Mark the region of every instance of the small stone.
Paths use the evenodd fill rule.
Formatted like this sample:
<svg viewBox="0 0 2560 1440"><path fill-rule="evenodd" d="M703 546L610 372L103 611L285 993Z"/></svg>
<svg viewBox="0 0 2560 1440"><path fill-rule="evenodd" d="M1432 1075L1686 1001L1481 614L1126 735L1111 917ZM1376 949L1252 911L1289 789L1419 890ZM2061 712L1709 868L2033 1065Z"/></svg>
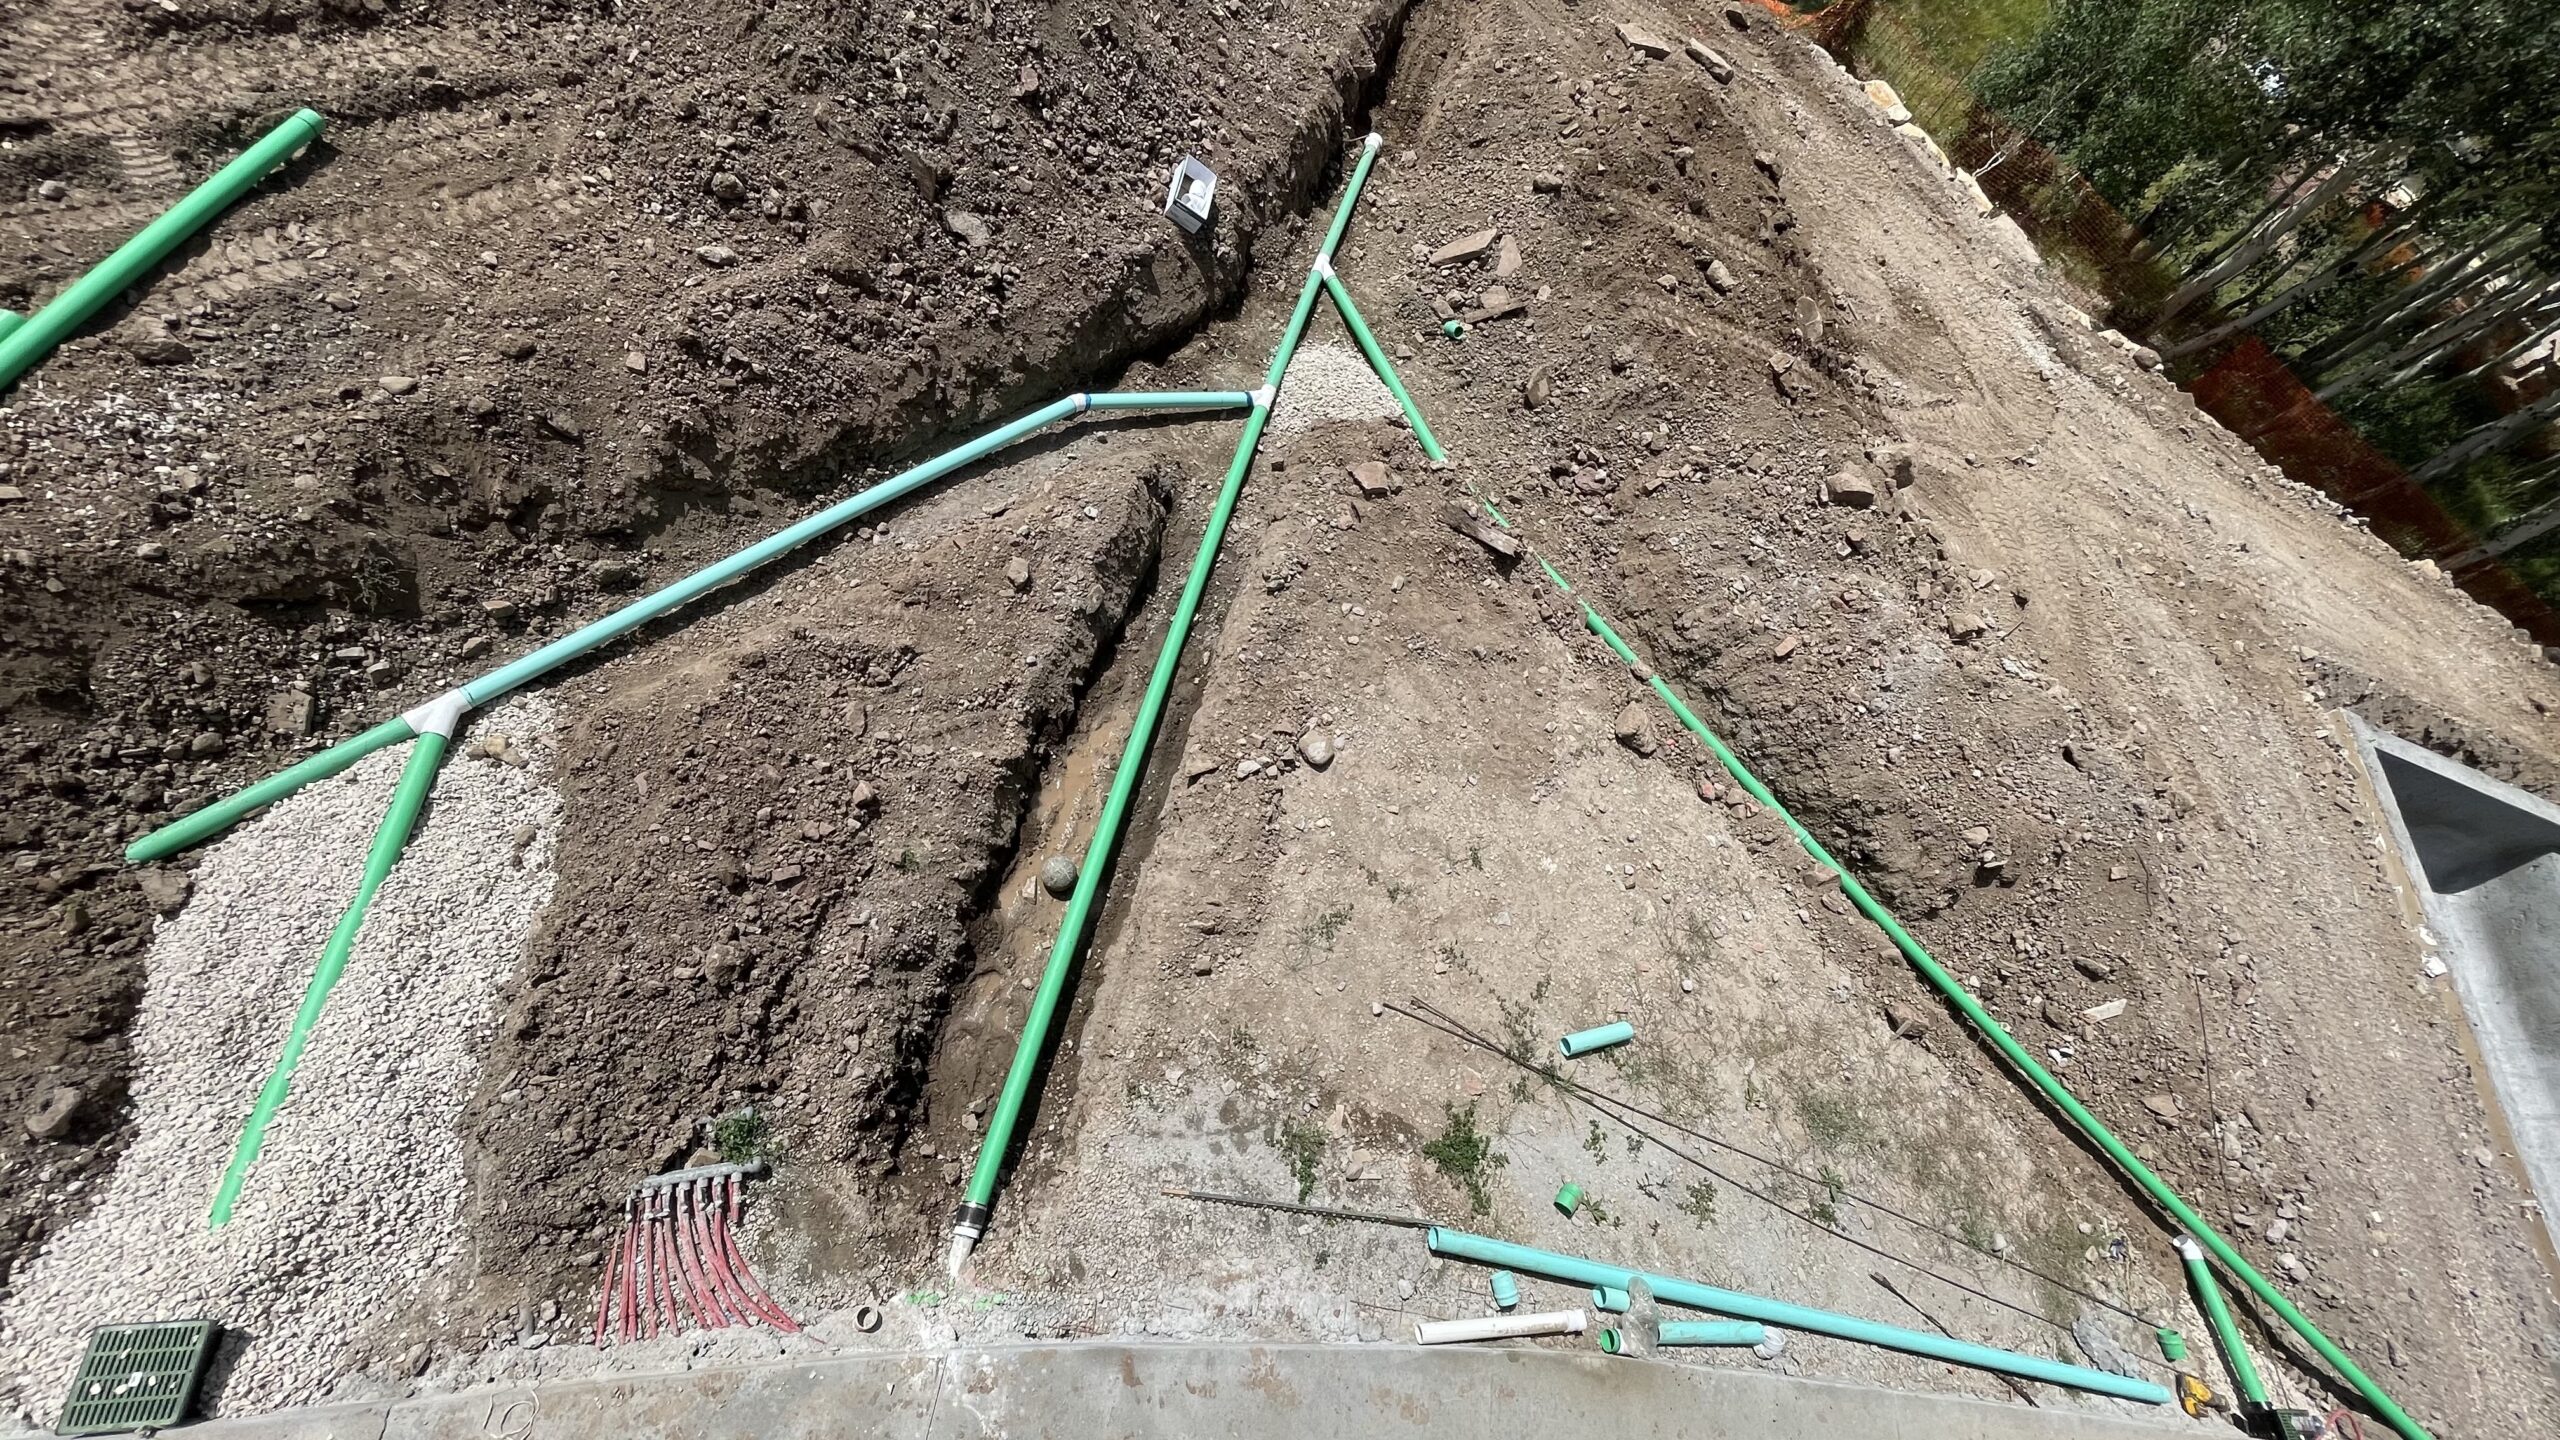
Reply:
<svg viewBox="0 0 2560 1440"><path fill-rule="evenodd" d="M1320 731L1310 730L1300 737L1297 743L1297 751L1303 761L1310 767L1320 771L1326 769L1334 757L1335 752L1331 738Z"/></svg>
<svg viewBox="0 0 2560 1440"><path fill-rule="evenodd" d="M1539 172L1533 175L1531 184L1534 193L1543 194L1557 194L1564 188L1565 180L1562 174L1555 172Z"/></svg>
<svg viewBox="0 0 2560 1440"><path fill-rule="evenodd" d="M59 179L47 179L39 184L36 189L37 197L41 200L51 202L60 201L66 198L70 192L67 183Z"/></svg>
<svg viewBox="0 0 2560 1440"><path fill-rule="evenodd" d="M31 1137L44 1142L61 1139L71 1133L86 1103L86 1092L75 1086L56 1086L45 1091L24 1118L24 1126Z"/></svg>
<svg viewBox="0 0 2560 1440"><path fill-rule="evenodd" d="M1732 293L1738 283L1728 266L1720 259L1712 259L1705 266L1705 277L1710 286L1720 295Z"/></svg>
<svg viewBox="0 0 2560 1440"><path fill-rule="evenodd" d="M391 396L404 396L415 392L420 384L417 378L403 375L386 375L378 378L378 383L382 390Z"/></svg>
<svg viewBox="0 0 2560 1440"><path fill-rule="evenodd" d="M1868 445L1866 453L1869 463L1888 478L1896 489L1906 488L1913 484L1916 476L1909 447L1900 443L1879 442Z"/></svg>
<svg viewBox="0 0 2560 1440"><path fill-rule="evenodd" d="M291 737L302 737L312 733L316 724L316 698L308 692L288 689L271 696L266 709L265 725L270 732Z"/></svg>
<svg viewBox="0 0 2560 1440"><path fill-rule="evenodd" d="M628 372L636 374L645 374L648 364L646 355L641 351L635 349L626 352L623 365Z"/></svg>
<svg viewBox="0 0 2560 1440"><path fill-rule="evenodd" d="M1772 651L1773 658L1781 660L1787 659L1802 647L1805 637L1800 634L1790 634L1777 642Z"/></svg>
<svg viewBox="0 0 2560 1440"><path fill-rule="evenodd" d="M1553 397L1554 386L1552 366L1541 366L1531 374L1522 387L1522 398L1525 409L1536 410L1550 403Z"/></svg>
<svg viewBox="0 0 2560 1440"><path fill-rule="evenodd" d="M146 541L136 546L134 553L137 558L149 561L160 561L168 558L169 550L165 543L154 541Z"/></svg>
<svg viewBox="0 0 2560 1440"><path fill-rule="evenodd" d="M1853 465L1833 474L1825 482L1825 497L1829 504L1860 509L1871 508L1876 502L1882 477L1864 465Z"/></svg>
<svg viewBox="0 0 2560 1440"><path fill-rule="evenodd" d="M124 347L137 363L147 366L172 366L190 364L195 359L193 349L173 336L154 334L134 338L124 343Z"/></svg>
<svg viewBox="0 0 2560 1440"><path fill-rule="evenodd" d="M2281 1244L2291 1235L2291 1226L2289 1221L2280 1217L2270 1222L2265 1231L2265 1238L2269 1244Z"/></svg>
<svg viewBox="0 0 2560 1440"><path fill-rule="evenodd" d="M1655 753L1659 743L1654 733L1649 710L1640 703L1630 702L1620 713L1616 721L1615 736L1618 742L1639 756L1649 756Z"/></svg>
<svg viewBox="0 0 2560 1440"><path fill-rule="evenodd" d="M969 211L954 209L944 213L945 226L972 250L983 250L993 243L993 234L987 222L981 216Z"/></svg>
<svg viewBox="0 0 2560 1440"><path fill-rule="evenodd" d="M1926 1035L1928 1027L1925 1017L1895 1002L1888 1001L1883 1004L1883 1014L1890 1033L1899 1039L1918 1040Z"/></svg>
<svg viewBox="0 0 2560 1440"><path fill-rule="evenodd" d="M202 731L193 736L188 745L188 754L193 758L201 759L218 757L227 752L228 742L221 734L211 731Z"/></svg>
<svg viewBox="0 0 2560 1440"><path fill-rule="evenodd" d="M1390 495L1398 489L1392 471L1384 462L1366 461L1349 467L1351 476L1363 496L1372 499Z"/></svg>
<svg viewBox="0 0 2560 1440"><path fill-rule="evenodd" d="M742 179L734 173L723 171L714 175L709 183L710 193L724 204L738 204L746 198L747 189Z"/></svg>
<svg viewBox="0 0 2560 1440"><path fill-rule="evenodd" d="M1960 642L1968 642L1984 634L1989 628L1988 622L1976 612L1961 611L1950 615L1945 626L1950 637Z"/></svg>
<svg viewBox="0 0 2560 1440"><path fill-rule="evenodd" d="M1012 92L1014 98L1018 100L1034 98L1040 94L1043 81L1042 73L1036 64L1025 63L1018 67L1016 80Z"/></svg>
<svg viewBox="0 0 2560 1440"><path fill-rule="evenodd" d="M1507 279L1516 274L1523 264L1523 258L1515 237L1506 234L1500 242L1494 269L1495 278Z"/></svg>
<svg viewBox="0 0 2560 1440"><path fill-rule="evenodd" d="M460 649L460 657L466 660L474 659L489 652L494 646L493 638L486 635L473 635L464 640Z"/></svg>
<svg viewBox="0 0 2560 1440"><path fill-rule="evenodd" d="M1450 242L1430 253L1428 263L1435 266L1455 265L1474 259L1493 247L1499 236L1499 231L1486 229Z"/></svg>
<svg viewBox="0 0 2560 1440"><path fill-rule="evenodd" d="M1032 567L1027 558L1017 556L1007 562L1005 573L1008 584L1017 592L1026 591L1031 587L1033 576Z"/></svg>
<svg viewBox="0 0 2560 1440"><path fill-rule="evenodd" d="M1654 33L1621 21L1614 26L1620 40L1639 53L1655 59L1666 58L1672 53L1672 46L1668 40Z"/></svg>
<svg viewBox="0 0 2560 1440"><path fill-rule="evenodd" d="M2125 1013L2129 1002L2121 998L2115 998L2081 1010L2081 1018L2090 1023L2102 1023L2116 1019Z"/></svg>
<svg viewBox="0 0 2560 1440"><path fill-rule="evenodd" d="M1779 179L1779 164L1773 153L1765 150L1760 150L1753 153L1753 162L1773 183Z"/></svg>
<svg viewBox="0 0 2560 1440"><path fill-rule="evenodd" d="M540 417L540 423L546 432L560 439L576 443L583 439L583 428L574 418L563 412L547 412Z"/></svg>
<svg viewBox="0 0 2560 1440"><path fill-rule="evenodd" d="M499 352L504 358L514 361L530 360L537 352L537 343L532 337L520 334L511 334L500 343Z"/></svg>
<svg viewBox="0 0 2560 1440"><path fill-rule="evenodd" d="M1720 84L1729 84L1734 77L1735 71L1730 61L1719 52L1693 37L1684 42L1684 52L1694 61L1706 69L1712 78Z"/></svg>
<svg viewBox="0 0 2560 1440"><path fill-rule="evenodd" d="M1073 893L1079 877L1079 866L1074 858L1058 853L1045 860L1040 871L1040 881L1044 889L1054 898L1063 900Z"/></svg>
<svg viewBox="0 0 2560 1440"><path fill-rule="evenodd" d="M0 485L0 502L20 502L26 499L25 492L19 487L14 485Z"/></svg>
<svg viewBox="0 0 2560 1440"><path fill-rule="evenodd" d="M2176 1096L2169 1094L2155 1094L2144 1098L2142 1103L2153 1115L2163 1120L2175 1121L2183 1114L2183 1106Z"/></svg>
<svg viewBox="0 0 2560 1440"><path fill-rule="evenodd" d="M186 903L192 892L192 877L184 870L156 866L143 869L137 874L137 884L145 900L155 912L164 915L174 913Z"/></svg>
<svg viewBox="0 0 2560 1440"><path fill-rule="evenodd" d="M1988 827L1976 826L1963 831L1961 838L1968 847L1978 849L1989 844L1993 835Z"/></svg>
<svg viewBox="0 0 2560 1440"><path fill-rule="evenodd" d="M696 248L694 252L698 261L715 268L723 268L736 265L740 257L733 249L716 244L708 244Z"/></svg>
<svg viewBox="0 0 2560 1440"><path fill-rule="evenodd" d="M2092 980L2104 981L2113 978L2117 970L2113 964L2099 957L2077 956L2072 960L2075 968Z"/></svg>

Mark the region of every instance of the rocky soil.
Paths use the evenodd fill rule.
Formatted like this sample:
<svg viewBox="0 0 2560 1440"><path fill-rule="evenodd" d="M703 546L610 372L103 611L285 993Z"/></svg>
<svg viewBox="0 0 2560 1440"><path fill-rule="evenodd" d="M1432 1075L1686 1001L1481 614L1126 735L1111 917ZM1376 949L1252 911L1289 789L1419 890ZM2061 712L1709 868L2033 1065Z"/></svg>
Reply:
<svg viewBox="0 0 2560 1440"><path fill-rule="evenodd" d="M638 1175L745 1143L775 1161L755 1241L779 1292L804 1309L897 1299L879 1336L822 1326L823 1344L1111 1331L1371 1337L1477 1304L1476 1276L1367 1233L1202 1213L1153 1189L1189 1182L1427 1214L1917 1324L1845 1233L1999 1297L1880 1266L1959 1334L2080 1357L2140 1329L2085 1296L2194 1327L2156 1224L2012 1083L1536 576L1447 526L1448 502L1488 494L2007 1024L2440 1434L2542 1433L2560 1422L2548 1256L2332 715L2339 705L2548 795L2560 779L2554 672L2504 625L2266 469L2118 346L1828 61L1750 6L1563 3L1144 7L626 9L610 19L525 8L98 11L63 0L20 10L0 94L0 235L39 294L270 115L308 100L341 123L144 297L8 397L0 697L10 771L0 1100L44 1125L0 1135L12 1264L85 1208L130 1135L128 1036L153 912L187 904L185 869L133 876L114 862L126 837L752 537L861 476L1069 388L1250 385L1293 298L1349 139L1373 124L1390 141L1339 263L1456 463L1427 468L1321 320L1228 542L1018 1170L964 1305L936 1279L942 1227L1059 912L1038 872L1081 847L1170 606L1155 570L1194 545L1231 423L1087 423L914 500L808 564L557 683L558 894L505 987L460 1120L470 1234L419 1310L340 1357L363 1385L565 1368L619 1197ZM1516 1045L1623 1014L1647 1039L1596 1071L1614 1091L1792 1167L1703 1172L1377 1002L1417 994ZM1222 171L1217 230L1193 246L1151 215L1169 162L1194 150ZM1760 1362L1904 1385L1996 1386L1848 1349L1805 1346ZM1564 1224L1546 1201L1563 1178L1591 1183L1605 1217ZM1463 1111L1502 1162L1434 1159ZM1919 1236L1849 1196L1929 1220Z"/></svg>

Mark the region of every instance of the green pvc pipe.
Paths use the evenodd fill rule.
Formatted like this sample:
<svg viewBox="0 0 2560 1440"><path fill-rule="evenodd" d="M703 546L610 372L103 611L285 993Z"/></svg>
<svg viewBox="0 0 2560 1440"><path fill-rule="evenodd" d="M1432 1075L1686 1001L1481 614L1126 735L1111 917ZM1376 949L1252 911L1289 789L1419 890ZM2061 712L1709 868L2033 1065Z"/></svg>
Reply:
<svg viewBox="0 0 2560 1440"><path fill-rule="evenodd" d="M27 317L12 311L0 310L0 341L24 325Z"/></svg>
<svg viewBox="0 0 2560 1440"><path fill-rule="evenodd" d="M2033 1355L2004 1350L1675 1278L1665 1277L1436 1226L1426 1232L1431 1254L1533 1274L1556 1282L1627 1289L1641 1278L1659 1301L1690 1309L1878 1346L1941 1361L2153 1405L2168 1404L2173 1397L2165 1386Z"/></svg>
<svg viewBox="0 0 2560 1440"><path fill-rule="evenodd" d="M1311 269L1276 348L1212 508L1094 828L994 1109L990 1114L968 1187L955 1213L948 1268L956 1278L989 1221L1003 1163L1048 1043L1075 955L1090 926L1101 886L1145 769L1149 751L1227 527L1289 363L1311 317L1319 291L1318 275ZM1368 137L1318 253L1320 263L1328 261L1340 242L1380 145L1375 135Z"/></svg>
<svg viewBox="0 0 2560 1440"><path fill-rule="evenodd" d="M1883 930L1910 963L1987 1040L2119 1168L2340 1374L2381 1419L2407 1440L2432 1440L2431 1436L2339 1347L2108 1129L1899 924L1688 707L1665 680L1647 666L1594 608L1578 598L1586 624L1625 663L1648 678L1649 686L1746 792L1785 824L1808 854L1835 874L1850 902ZM1558 590L1572 596L1575 588L1540 554L1538 564ZM1512 526L1488 497L1482 500L1490 517L1505 529Z"/></svg>
<svg viewBox="0 0 2560 1440"><path fill-rule="evenodd" d="M1399 403L1418 442L1428 458L1436 462L1446 459L1445 452L1425 421L1414 400L1354 303L1347 289L1327 264L1321 271L1322 282L1346 326L1381 381Z"/></svg>
<svg viewBox="0 0 2560 1440"><path fill-rule="evenodd" d="M1560 1038L1559 1049L1564 1058L1573 1058L1631 1042L1636 1034L1630 1022L1622 1021L1570 1033Z"/></svg>
<svg viewBox="0 0 2560 1440"><path fill-rule="evenodd" d="M230 1220L241 1189L260 1152L268 1129L289 1091L291 1080L329 994L345 968L371 902L403 851L432 789L448 743L448 736L431 731L417 736L389 808L369 850L358 892L333 930L308 985L275 1066L259 1094L213 1202L208 1224L218 1228Z"/></svg>
<svg viewBox="0 0 2560 1440"><path fill-rule="evenodd" d="M316 111L299 110L71 284L51 302L0 338L0 391L6 388L106 305L143 278L179 246L322 132L325 122Z"/></svg>
<svg viewBox="0 0 2560 1440"><path fill-rule="evenodd" d="M2219 1285L2205 1261L2203 1249L2192 1237L2181 1235L2174 1241L2200 1306L2219 1345L2243 1401L2262 1407L2268 1403L2268 1391L2232 1316Z"/></svg>
<svg viewBox="0 0 2560 1440"><path fill-rule="evenodd" d="M341 773L363 757L389 745L416 738L416 732L404 715L382 722L371 729L309 757L225 799L202 808L131 843L124 854L131 864L147 864L184 850L229 827L250 812L281 799L314 782Z"/></svg>
<svg viewBox="0 0 2560 1440"><path fill-rule="evenodd" d="M1664 1322L1659 1326L1658 1343L1663 1347L1718 1346L1748 1347L1762 1345L1767 1339L1767 1329L1758 1322L1757 1321Z"/></svg>
<svg viewBox="0 0 2560 1440"><path fill-rule="evenodd" d="M1594 1309L1605 1313L1624 1313L1629 1310L1632 1302L1627 1290L1613 1285L1598 1285L1591 1287L1590 1294Z"/></svg>
<svg viewBox="0 0 2560 1440"><path fill-rule="evenodd" d="M1087 409L1179 408L1242 408L1253 404L1249 392L1152 392L1069 396L867 489L732 556L636 600L609 615L460 687L470 706L483 705L778 556L1062 418ZM135 841L125 852L128 863L147 863L182 851L228 828L248 813L342 770L373 750L414 737L416 731L405 716L384 723L227 798L204 807Z"/></svg>
<svg viewBox="0 0 2560 1440"><path fill-rule="evenodd" d="M1684 703L1665 680L1643 665L1633 650L1586 601L1581 605L1586 625L1625 663L1650 676L1648 685L1754 800L1780 818L1811 857L1832 871L1849 901L1883 930L1910 963L1990 1043L2116 1165L2336 1370L2388 1425L2408 1440L2432 1440L2431 1436L2329 1338L2100 1121L1903 928L1901 924L1807 830ZM1560 588L1571 589L1549 568Z"/></svg>

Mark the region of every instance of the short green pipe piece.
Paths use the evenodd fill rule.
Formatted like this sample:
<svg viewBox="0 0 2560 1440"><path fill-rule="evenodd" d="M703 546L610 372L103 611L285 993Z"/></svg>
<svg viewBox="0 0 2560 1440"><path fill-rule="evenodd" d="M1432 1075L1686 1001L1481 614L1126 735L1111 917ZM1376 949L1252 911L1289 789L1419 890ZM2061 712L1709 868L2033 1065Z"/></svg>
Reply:
<svg viewBox="0 0 2560 1440"><path fill-rule="evenodd" d="M1516 1277L1506 1271L1498 1270L1492 1273L1489 1283L1491 1296L1497 1309L1508 1312L1518 1305L1520 1298Z"/></svg>
<svg viewBox="0 0 2560 1440"><path fill-rule="evenodd" d="M1103 803L1010 1064L955 1218L947 1268L956 1278L988 1224L1003 1164L1042 1060L1075 957L1090 926L1104 879L1144 772L1151 745L1221 545L1282 380L1311 315L1319 290L1316 274L1309 273L1275 351L1207 520ZM1318 255L1327 260L1339 244L1379 147L1378 136L1367 139Z"/></svg>
<svg viewBox="0 0 2560 1440"><path fill-rule="evenodd" d="M1578 1183L1568 1182L1560 1187L1553 1200L1554 1207L1565 1217L1570 1218L1576 1214L1583 1201L1585 1192Z"/></svg>
<svg viewBox="0 0 2560 1440"><path fill-rule="evenodd" d="M1641 1277L1659 1301L1691 1309L1864 1343L1970 1367L2155 1405L2169 1403L2170 1391L2156 1384L2079 1366L1683 1280L1659 1276L1435 1226L1425 1234L1432 1254L1503 1268L1564 1283L1628 1289Z"/></svg>
<svg viewBox="0 0 2560 1440"><path fill-rule="evenodd" d="M1631 1296L1625 1288L1605 1285L1591 1287L1590 1293L1594 1310L1610 1313L1626 1313L1631 1307Z"/></svg>
<svg viewBox="0 0 2560 1440"><path fill-rule="evenodd" d="M2191 1236L2181 1235L2173 1240L2196 1296L2243 1400L2255 1406L2267 1405L2268 1391L2215 1279L2205 1260L2203 1249Z"/></svg>
<svg viewBox="0 0 2560 1440"><path fill-rule="evenodd" d="M1349 331L1381 381L1398 402L1420 446L1429 459L1436 462L1446 459L1446 454L1423 417L1410 393L1354 303L1348 291L1328 264L1319 273L1324 286Z"/></svg>
<svg viewBox="0 0 2560 1440"><path fill-rule="evenodd" d="M6 388L106 305L143 278L179 246L320 134L326 121L316 112L305 108L291 116L66 288L62 293L0 339L0 391Z"/></svg>
<svg viewBox="0 0 2560 1440"><path fill-rule="evenodd" d="M281 799L314 782L337 775L376 750L417 737L406 717L396 717L313 755L225 799L203 807L132 842L124 853L129 864L148 864L184 850L224 830L253 811Z"/></svg>
<svg viewBox="0 0 2560 1440"><path fill-rule="evenodd" d="M1567 1058L1573 1058L1630 1042L1636 1034L1631 1023L1621 1021L1564 1035L1559 1042L1561 1053Z"/></svg>
<svg viewBox="0 0 2560 1440"><path fill-rule="evenodd" d="M268 1129L289 1092L291 1080L329 994L345 968L371 902L401 855L431 792L448 743L448 736L431 731L417 736L388 811L369 850L358 892L333 930L308 985L275 1066L257 1098L214 1199L208 1223L217 1228L229 1222L247 1175L259 1156Z"/></svg>
<svg viewBox="0 0 2560 1440"><path fill-rule="evenodd" d="M1625 1347L1621 1332L1615 1328L1603 1328L1598 1333L1597 1342L1600 1349L1606 1354L1617 1355L1624 1353Z"/></svg>
<svg viewBox="0 0 2560 1440"><path fill-rule="evenodd" d="M1664 1347L1752 1347L1764 1343L1767 1337L1766 1327L1756 1321L1718 1321L1698 1322L1662 1322L1657 1342Z"/></svg>

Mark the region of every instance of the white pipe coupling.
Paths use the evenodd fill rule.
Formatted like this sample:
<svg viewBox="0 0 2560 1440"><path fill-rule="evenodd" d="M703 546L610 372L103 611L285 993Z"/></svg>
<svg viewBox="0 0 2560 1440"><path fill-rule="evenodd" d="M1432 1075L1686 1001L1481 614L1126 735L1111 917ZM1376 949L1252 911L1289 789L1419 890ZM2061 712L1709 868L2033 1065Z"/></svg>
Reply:
<svg viewBox="0 0 2560 1440"><path fill-rule="evenodd" d="M450 739L464 714L473 708L465 689L456 688L404 713L401 718L416 735L435 734Z"/></svg>
<svg viewBox="0 0 2560 1440"><path fill-rule="evenodd" d="M1267 384L1249 393L1253 408L1260 409L1269 409L1276 398L1276 387Z"/></svg>

